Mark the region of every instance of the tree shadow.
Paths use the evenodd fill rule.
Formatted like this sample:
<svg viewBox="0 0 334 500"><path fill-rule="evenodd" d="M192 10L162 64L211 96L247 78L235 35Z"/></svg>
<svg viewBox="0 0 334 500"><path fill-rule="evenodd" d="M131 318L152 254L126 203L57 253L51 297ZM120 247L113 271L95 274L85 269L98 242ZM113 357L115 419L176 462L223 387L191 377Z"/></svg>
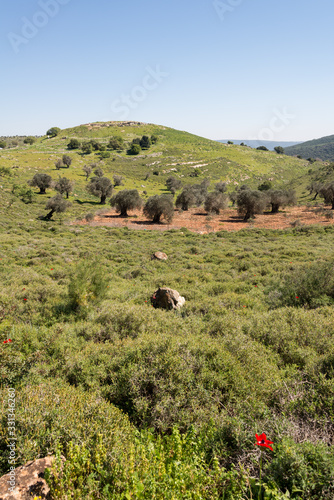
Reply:
<svg viewBox="0 0 334 500"><path fill-rule="evenodd" d="M229 219L219 220L219 222L232 223L241 223L248 222L243 220L245 219L241 216L231 216Z"/></svg>
<svg viewBox="0 0 334 500"><path fill-rule="evenodd" d="M97 205L103 207L107 208L107 206L102 204L99 202L92 201L88 201L74 200L74 202L79 204L81 205L85 205L85 204L97 206Z"/></svg>

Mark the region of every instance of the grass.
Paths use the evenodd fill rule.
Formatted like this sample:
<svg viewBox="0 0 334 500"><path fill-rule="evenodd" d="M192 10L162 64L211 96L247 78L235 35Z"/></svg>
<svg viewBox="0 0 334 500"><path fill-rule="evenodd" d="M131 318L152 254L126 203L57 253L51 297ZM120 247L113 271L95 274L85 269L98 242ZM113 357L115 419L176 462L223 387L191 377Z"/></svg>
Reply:
<svg viewBox="0 0 334 500"><path fill-rule="evenodd" d="M297 227L282 231L247 229L235 233L221 232L199 235L186 230L161 232L68 225L70 221L100 207L85 191L79 155L74 154L73 166L60 172L77 181L70 211L47 223L38 219L52 190L27 204L11 193L13 184L24 184L35 172L24 167L25 161L39 169L42 156L34 146L20 151L19 169L5 170L1 178L0 237L1 241L0 264L0 371L2 408L0 442L2 475L8 472L7 387L16 388L16 466L52 452L59 460L47 477L54 499L78 498L243 499L262 497L277 499L292 498L306 500L333 499L334 347L334 315L332 301L333 227ZM155 289L165 285L178 290L187 303L180 311L168 312L152 308L149 300ZM254 447L255 433L266 432L275 450L264 455L262 488L259 483L258 450ZM127 165L123 172L112 170L107 173L124 173L128 188L138 182ZM151 261L153 251L167 252L167 262ZM162 189L162 176L156 176L149 189ZM14 152L4 150L1 166L8 166L8 155ZM180 138L174 149L192 147ZM67 458L62 475L60 454ZM53 174L51 159L44 171ZM170 131L170 145L178 134ZM123 156L124 165L136 164ZM156 130L143 127L140 133ZM13 343L2 344L9 337Z"/></svg>

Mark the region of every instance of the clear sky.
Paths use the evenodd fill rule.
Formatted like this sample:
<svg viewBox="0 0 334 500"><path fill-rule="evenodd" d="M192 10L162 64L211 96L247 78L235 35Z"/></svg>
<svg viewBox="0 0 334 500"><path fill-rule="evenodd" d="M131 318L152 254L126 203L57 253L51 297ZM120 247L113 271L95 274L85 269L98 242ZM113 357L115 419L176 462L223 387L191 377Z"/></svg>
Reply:
<svg viewBox="0 0 334 500"><path fill-rule="evenodd" d="M334 134L334 28L334 1L328 0L122 0L2 0L0 21L1 81L0 135L42 135L52 126L63 128L96 121L133 120L168 126L213 139L306 140Z"/></svg>

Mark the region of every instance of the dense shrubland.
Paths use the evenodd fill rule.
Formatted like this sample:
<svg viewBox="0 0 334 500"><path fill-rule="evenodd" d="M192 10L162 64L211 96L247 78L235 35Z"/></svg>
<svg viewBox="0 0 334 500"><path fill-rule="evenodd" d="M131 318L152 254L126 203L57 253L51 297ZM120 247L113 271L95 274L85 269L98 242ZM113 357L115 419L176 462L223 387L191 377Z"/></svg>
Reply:
<svg viewBox="0 0 334 500"><path fill-rule="evenodd" d="M109 201L122 216L142 205L148 217L171 219L175 204L182 209L203 205L209 214L225 209L229 195L237 204L243 218L248 211L247 198L253 211L282 207L294 200L291 191L259 178L248 186L240 184L234 192L218 176L191 182L190 175L181 181L177 174L146 179L150 195L138 196L144 172L162 171L155 164L150 167L125 153L130 144L117 135L93 140L78 129L78 139L56 135L45 142L61 140L79 150L67 158L57 150L49 169L16 172L10 164L1 166L0 233L0 372L2 405L0 443L0 473L8 472L8 460L6 407L7 387L16 388L17 466L50 453L58 456L58 464L48 475L53 499L217 499L243 500L256 498L314 500L334 498L334 454L333 450L334 396L334 316L333 227L298 227L285 231L248 229L235 233L193 234L185 228L179 231L154 232L69 225L65 222L78 218L93 219L94 206ZM180 311L163 311L150 306L152 292L165 285L178 290L187 302ZM104 146L127 158L133 168L126 170L118 156L117 169L95 160L86 162L84 155L105 153ZM274 443L273 452L264 450L261 491L259 480L259 449L254 446L256 433L265 432ZM159 138L143 128L132 146L154 148ZM325 177L309 188L312 198L315 190L330 203L330 180ZM162 262L150 260L153 251L166 251L169 260ZM56 179L55 173L66 166L66 177ZM62 474L59 455L67 457ZM255 152L264 161L272 153ZM54 221L45 220L45 205ZM64 216L68 196L72 204ZM192 148L200 138L192 138ZM86 142L86 153L79 147ZM187 148L188 135L182 137ZM54 164L60 157L59 169Z"/></svg>
<svg viewBox="0 0 334 500"><path fill-rule="evenodd" d="M20 463L51 453L62 453L67 459L64 475L54 469L49 480L54 491L53 498L69 498L69 491L77 498L255 498L259 491L258 452L254 445L256 432L266 432L274 444L274 452L265 452L263 469L265 490L268 498L283 498L287 489L294 498L305 499L332 498L334 394L333 369L333 261L328 249L333 245L334 233L331 228L297 228L286 232L250 230L236 234L223 232L200 237L187 231L171 231L161 234L114 229L79 229L41 222L32 230L28 223L19 227L9 220L6 228L2 226L0 329L1 339L11 338L13 343L0 345L2 393L4 399L7 386L15 386L17 393L17 429ZM179 312L156 310L149 305L149 297L157 287L165 284L179 290L186 299L186 306ZM164 249L170 257L167 262L150 261L152 248ZM1 471L6 473L6 434L1 434Z"/></svg>

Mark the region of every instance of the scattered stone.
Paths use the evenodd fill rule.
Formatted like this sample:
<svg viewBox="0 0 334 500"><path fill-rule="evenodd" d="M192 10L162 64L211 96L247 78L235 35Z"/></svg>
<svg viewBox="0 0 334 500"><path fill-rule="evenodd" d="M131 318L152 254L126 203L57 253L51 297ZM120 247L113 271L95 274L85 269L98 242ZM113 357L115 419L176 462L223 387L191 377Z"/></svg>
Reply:
<svg viewBox="0 0 334 500"><path fill-rule="evenodd" d="M35 497L50 500L50 491L49 487L44 479L45 468L51 468L53 462L55 458L54 456L48 456L48 457L28 462L24 465L16 468L9 473L0 478L0 500L30 500ZM63 461L65 461L65 457L61 457Z"/></svg>
<svg viewBox="0 0 334 500"><path fill-rule="evenodd" d="M168 310L175 310L181 308L185 303L185 298L181 296L177 291L166 287L160 288L152 295L151 300L152 305L156 308L160 308Z"/></svg>
<svg viewBox="0 0 334 500"><path fill-rule="evenodd" d="M167 260L168 258L168 256L164 253L159 251L157 252L156 252L152 255L151 260L155 259L160 260Z"/></svg>

